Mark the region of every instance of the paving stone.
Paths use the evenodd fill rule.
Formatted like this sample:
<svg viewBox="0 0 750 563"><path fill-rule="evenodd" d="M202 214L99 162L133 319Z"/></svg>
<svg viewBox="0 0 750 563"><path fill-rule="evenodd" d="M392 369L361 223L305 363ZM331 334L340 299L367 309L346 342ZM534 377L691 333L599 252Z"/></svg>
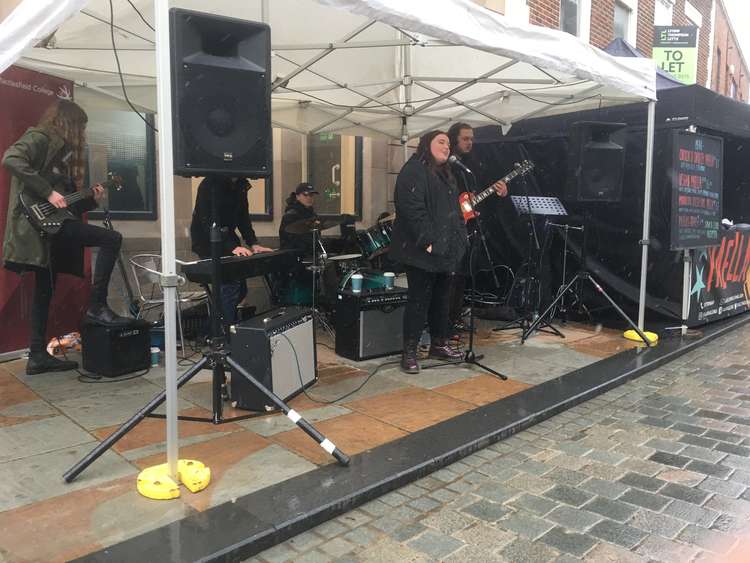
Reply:
<svg viewBox="0 0 750 563"><path fill-rule="evenodd" d="M658 451L649 457L649 460L665 465L683 468L691 462L689 458L682 456L665 452Z"/></svg>
<svg viewBox="0 0 750 563"><path fill-rule="evenodd" d="M543 516L551 511L559 505L555 502L532 494L524 494L519 497L509 502L508 505L513 508L525 510L539 516Z"/></svg>
<svg viewBox="0 0 750 563"><path fill-rule="evenodd" d="M329 555L337 559L342 557L356 548L355 544L351 543L344 539L339 537L328 541L319 546L319 549Z"/></svg>
<svg viewBox="0 0 750 563"><path fill-rule="evenodd" d="M736 444L740 443L744 439L739 435L734 433L721 431L717 430L710 430L705 433L705 437L725 442Z"/></svg>
<svg viewBox="0 0 750 563"><path fill-rule="evenodd" d="M391 534L401 527L404 526L404 522L395 519L388 516L384 516L373 521L368 524L386 534Z"/></svg>
<svg viewBox="0 0 750 563"><path fill-rule="evenodd" d="M700 426L683 423L677 423L672 426L672 429L690 434L696 435L700 435L704 434L707 430L706 428Z"/></svg>
<svg viewBox="0 0 750 563"><path fill-rule="evenodd" d="M596 563L647 563L647 559L641 557L630 551L615 545L604 543L599 543L585 557L585 562Z"/></svg>
<svg viewBox="0 0 750 563"><path fill-rule="evenodd" d="M428 530L419 536L407 542L408 546L415 550L426 554L432 558L439 559L446 557L459 549L465 545L462 541L432 530Z"/></svg>
<svg viewBox="0 0 750 563"><path fill-rule="evenodd" d="M618 500L631 504L652 510L658 511L665 507L670 501L670 499L651 493L635 489L631 489L622 495Z"/></svg>
<svg viewBox="0 0 750 563"><path fill-rule="evenodd" d="M664 562L692 561L699 551L697 548L679 543L658 536L650 535L635 549L635 552L649 559Z"/></svg>
<svg viewBox="0 0 750 563"><path fill-rule="evenodd" d="M686 447L685 444L659 438L654 438L645 443L645 446L650 447L656 450L663 451L671 453L679 453Z"/></svg>
<svg viewBox="0 0 750 563"><path fill-rule="evenodd" d="M611 499L615 499L628 490L629 487L617 482L607 481L593 477L579 485L579 488L587 491L591 493Z"/></svg>
<svg viewBox="0 0 750 563"><path fill-rule="evenodd" d="M628 471L624 468L597 462L592 462L581 468L581 472L585 473L588 475L605 480L615 481Z"/></svg>
<svg viewBox="0 0 750 563"><path fill-rule="evenodd" d="M558 485L544 493L544 496L553 500L557 501L577 507L579 507L589 501L594 496L589 493L574 488L566 485Z"/></svg>
<svg viewBox="0 0 750 563"><path fill-rule="evenodd" d="M470 545L485 549L486 552L496 551L509 544L518 537L513 533L482 522L476 522L476 523L451 535Z"/></svg>
<svg viewBox="0 0 750 563"><path fill-rule="evenodd" d="M452 483L448 484L444 490L449 490L455 492L459 494L465 493L475 488L474 485L463 480L459 480Z"/></svg>
<svg viewBox="0 0 750 563"><path fill-rule="evenodd" d="M750 459L749 459L731 454L727 454L721 462L722 465L728 466L737 469L741 469L746 471L750 470Z"/></svg>
<svg viewBox="0 0 750 563"><path fill-rule="evenodd" d="M498 520L508 513L508 509L499 504L484 500L480 500L462 509L463 512L485 521L494 522Z"/></svg>
<svg viewBox="0 0 750 563"><path fill-rule="evenodd" d="M641 489L652 492L658 492L663 486L667 484L665 481L652 477L631 472L629 472L619 479L619 482L625 485Z"/></svg>
<svg viewBox="0 0 750 563"><path fill-rule="evenodd" d="M580 532L584 532L598 522L602 520L601 516L597 514L593 514L580 509L576 509L566 506L560 506L545 516L545 519L554 522L574 531Z"/></svg>
<svg viewBox="0 0 750 563"><path fill-rule="evenodd" d="M701 490L673 483L670 483L659 493L665 496L681 500L695 504L702 505L711 494Z"/></svg>
<svg viewBox="0 0 750 563"><path fill-rule="evenodd" d="M709 508L700 507L696 505L679 500L674 500L669 505L664 508L663 513L674 517L689 523L692 523L707 528L712 525L720 513Z"/></svg>
<svg viewBox="0 0 750 563"><path fill-rule="evenodd" d="M688 434L679 438L679 441L686 444L694 445L707 448L712 448L721 443L716 440L699 436L695 436Z"/></svg>
<svg viewBox="0 0 750 563"><path fill-rule="evenodd" d="M691 487L695 487L708 477L703 474L691 471L673 468L668 468L656 475L658 478L670 483L674 483Z"/></svg>
<svg viewBox="0 0 750 563"><path fill-rule="evenodd" d="M750 447L720 442L715 447L716 450L721 452L728 453L740 456L750 457Z"/></svg>
<svg viewBox="0 0 750 563"><path fill-rule="evenodd" d="M308 531L294 537L289 540L289 544L295 549L301 552L312 549L325 541L325 539L313 531Z"/></svg>
<svg viewBox="0 0 750 563"><path fill-rule="evenodd" d="M419 523L410 523L402 525L388 535L399 542L404 542L413 537L423 532L427 528Z"/></svg>
<svg viewBox="0 0 750 563"><path fill-rule="evenodd" d="M258 554L257 558L261 558L269 563L280 563L292 560L300 555L299 553L292 549L287 542L272 547Z"/></svg>
<svg viewBox="0 0 750 563"><path fill-rule="evenodd" d="M585 510L619 522L624 522L629 519L632 515L636 513L637 508L623 502L611 500L606 498L597 497L590 502L582 507Z"/></svg>
<svg viewBox="0 0 750 563"><path fill-rule="evenodd" d="M627 523L650 534L654 534L671 539L675 538L678 533L688 525L688 523L664 514L661 514L644 509L639 509Z"/></svg>
<svg viewBox="0 0 750 563"><path fill-rule="evenodd" d="M509 562L516 563L542 563L555 560L558 554L556 550L550 548L538 542L531 542L523 538L518 538L503 549L499 554Z"/></svg>
<svg viewBox="0 0 750 563"><path fill-rule="evenodd" d="M418 498L428 493L427 490L413 483L405 486L399 489L399 492L413 499Z"/></svg>
<svg viewBox="0 0 750 563"><path fill-rule="evenodd" d="M367 546L374 542L379 536L379 532L364 526L361 526L347 533L342 536L345 540L361 546Z"/></svg>
<svg viewBox="0 0 750 563"><path fill-rule="evenodd" d="M407 506L415 509L421 512L426 513L442 505L439 501L426 497L422 497L409 502Z"/></svg>
<svg viewBox="0 0 750 563"><path fill-rule="evenodd" d="M606 464L612 465L616 465L624 461L627 457L626 455L614 451L610 451L592 450L586 457L593 460Z"/></svg>
<svg viewBox="0 0 750 563"><path fill-rule="evenodd" d="M560 484L569 485L574 487L578 485L588 478L587 474L561 467L557 467L544 475L544 478Z"/></svg>
<svg viewBox="0 0 750 563"><path fill-rule="evenodd" d="M381 500L383 497L380 498L369 502L361 506L360 509L366 512L375 517L382 516L389 513L392 509L392 507Z"/></svg>
<svg viewBox="0 0 750 563"><path fill-rule="evenodd" d="M664 466L659 463L645 459L629 458L623 462L617 467L625 473L630 472L639 473L648 476L653 477L664 470Z"/></svg>
<svg viewBox="0 0 750 563"><path fill-rule="evenodd" d="M327 563L334 560L329 555L316 550L307 552L301 555L296 556L293 561L296 563Z"/></svg>
<svg viewBox="0 0 750 563"><path fill-rule="evenodd" d="M497 503L504 503L520 493L517 489L506 487L495 482L486 484L479 487L474 491L474 494Z"/></svg>
<svg viewBox="0 0 750 563"><path fill-rule="evenodd" d="M547 532L553 525L546 521L524 512L519 511L511 514L496 523L497 526L533 540Z"/></svg>
<svg viewBox="0 0 750 563"><path fill-rule="evenodd" d="M577 557L582 557L598 542L589 536L567 531L561 527L555 527L541 537L539 541L559 551L573 555Z"/></svg>
<svg viewBox="0 0 750 563"><path fill-rule="evenodd" d="M729 418L729 415L725 413L713 410L701 409L696 412L695 416L717 420L725 420Z"/></svg>
<svg viewBox="0 0 750 563"><path fill-rule="evenodd" d="M330 520L314 528L314 531L321 536L325 538L331 538L349 530L346 526L335 520Z"/></svg>
<svg viewBox="0 0 750 563"><path fill-rule="evenodd" d="M515 467L520 471L534 475L540 476L549 471L550 467L543 463L539 462L535 460L529 460Z"/></svg>
<svg viewBox="0 0 750 563"><path fill-rule="evenodd" d="M709 477L699 484L699 488L708 492L721 494L728 497L735 498L739 497L746 489L746 485L730 481Z"/></svg>
<svg viewBox="0 0 750 563"><path fill-rule="evenodd" d="M410 507L406 506L400 506L391 510L388 515L389 516L394 519L406 522L409 522L417 519L421 514L420 512Z"/></svg>
<svg viewBox="0 0 750 563"><path fill-rule="evenodd" d="M724 495L714 494L706 503L704 507L718 511L720 513L729 513L750 519L750 503L743 499L735 499L723 496Z"/></svg>
<svg viewBox="0 0 750 563"><path fill-rule="evenodd" d="M681 455L694 459L704 461L711 463L716 463L726 457L726 452L717 451L697 446L689 445L681 453ZM729 444L723 444L726 446L733 446Z"/></svg>
<svg viewBox="0 0 750 563"><path fill-rule="evenodd" d="M591 528L588 533L593 536L608 542L616 544L629 549L638 544L642 539L648 535L647 533L634 527L609 520L603 520Z"/></svg>
<svg viewBox="0 0 750 563"><path fill-rule="evenodd" d="M692 525L689 525L680 533L677 539L685 543L702 548L713 553L723 555L729 552L737 540L728 534Z"/></svg>
<svg viewBox="0 0 750 563"><path fill-rule="evenodd" d="M691 461L686 468L688 470L693 471L720 478L726 478L732 471L732 469L720 464L714 464L701 461Z"/></svg>
<svg viewBox="0 0 750 563"><path fill-rule="evenodd" d="M434 499L442 503L448 503L454 500L460 496L459 492L454 491L446 489L439 489L428 494L429 498Z"/></svg>
<svg viewBox="0 0 750 563"><path fill-rule="evenodd" d="M420 523L430 528L433 528L445 534L452 535L466 528L475 524L475 520L470 517L453 510L447 509L443 509L422 519Z"/></svg>
<svg viewBox="0 0 750 563"><path fill-rule="evenodd" d="M555 483L545 478L525 473L521 473L506 481L506 484L518 490L531 492L536 494L540 494L553 487Z"/></svg>
<svg viewBox="0 0 750 563"><path fill-rule="evenodd" d="M409 497L400 493L397 491L393 491L382 496L379 500L388 505L393 506L399 506L409 501Z"/></svg>

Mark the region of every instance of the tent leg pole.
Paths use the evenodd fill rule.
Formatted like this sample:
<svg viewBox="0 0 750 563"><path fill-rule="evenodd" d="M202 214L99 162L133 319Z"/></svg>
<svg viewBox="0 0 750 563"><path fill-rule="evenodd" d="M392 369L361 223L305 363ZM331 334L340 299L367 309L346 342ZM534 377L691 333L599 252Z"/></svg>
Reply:
<svg viewBox="0 0 750 563"><path fill-rule="evenodd" d="M648 104L646 155L644 198L643 227L641 243L642 250L639 299L638 322L638 327L642 332L644 329L646 300L646 291L648 260L648 251L650 231L650 217L653 169L654 136L655 122L655 111L656 101L652 100Z"/></svg>
<svg viewBox="0 0 750 563"><path fill-rule="evenodd" d="M177 282L175 256L174 181L173 172L172 117L171 97L170 53L168 0L156 0L155 3L157 100L159 186L161 216L162 283L164 295L165 345L167 462L169 473L176 481L178 477L178 447L176 353L176 308Z"/></svg>
<svg viewBox="0 0 750 563"><path fill-rule="evenodd" d="M687 334L688 322L690 311L690 293L692 284L691 277L691 262L692 264L690 250L685 248L683 258L683 284L682 307L682 318L681 333L684 337Z"/></svg>

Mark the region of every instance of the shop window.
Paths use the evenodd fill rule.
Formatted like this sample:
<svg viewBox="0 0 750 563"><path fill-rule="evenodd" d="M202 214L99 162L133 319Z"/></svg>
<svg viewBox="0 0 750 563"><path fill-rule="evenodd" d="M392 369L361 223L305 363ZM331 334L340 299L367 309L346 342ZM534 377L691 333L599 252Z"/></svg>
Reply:
<svg viewBox="0 0 750 563"><path fill-rule="evenodd" d="M320 193L315 200L315 210L320 215L333 215L348 214L361 217L362 209L362 137L344 136L331 133L320 133L308 136L308 180Z"/></svg>
<svg viewBox="0 0 750 563"><path fill-rule="evenodd" d="M155 138L153 129L133 112L119 111L101 111L93 110L87 112L89 119L86 132L87 139L88 161L86 185L91 185L115 176L122 178L119 185L108 190L100 207L110 209L113 218L123 220L144 220L156 218L156 177ZM100 218L104 215L99 209L90 213L91 218ZM153 126L154 116L149 113L145 119Z"/></svg>

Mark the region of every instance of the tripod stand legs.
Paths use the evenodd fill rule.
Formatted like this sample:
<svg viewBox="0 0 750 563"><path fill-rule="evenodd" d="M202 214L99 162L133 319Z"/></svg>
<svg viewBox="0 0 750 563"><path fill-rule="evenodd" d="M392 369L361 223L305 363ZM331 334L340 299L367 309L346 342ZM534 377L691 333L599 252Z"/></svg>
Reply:
<svg viewBox="0 0 750 563"><path fill-rule="evenodd" d="M115 443L155 410L166 400L166 390L160 393L145 406L128 420L120 426L120 428L109 436L81 460L78 462L63 475L65 482L70 483L83 471L92 463L113 446ZM203 358L184 373L177 381L177 387L178 389L190 380L204 367L207 362L207 358Z"/></svg>
<svg viewBox="0 0 750 563"><path fill-rule="evenodd" d="M295 424L318 443L327 453L331 455L341 464L345 466L349 464L350 458L340 450L329 440L319 432L298 413L272 392L265 387L236 362L231 357L227 357L227 363L250 382L256 389L268 397L273 403L279 409Z"/></svg>
<svg viewBox="0 0 750 563"><path fill-rule="evenodd" d="M635 323L629 317L612 299L601 286L600 284L596 282L589 272L583 271L577 273L547 308L528 328L524 333L521 341L525 341L534 331L538 329L539 325L544 322L546 317L563 298L566 292L579 280L588 280L601 295L604 296L617 312L641 338L648 347L652 346L651 342Z"/></svg>

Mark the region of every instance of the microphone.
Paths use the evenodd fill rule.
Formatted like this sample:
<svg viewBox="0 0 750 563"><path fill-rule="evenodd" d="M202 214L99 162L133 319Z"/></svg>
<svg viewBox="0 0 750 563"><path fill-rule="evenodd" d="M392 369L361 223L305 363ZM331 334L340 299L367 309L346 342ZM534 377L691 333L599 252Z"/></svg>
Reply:
<svg viewBox="0 0 750 563"><path fill-rule="evenodd" d="M450 163L455 165L459 167L465 172L473 175L473 172L459 159L454 155L451 155L448 160Z"/></svg>

